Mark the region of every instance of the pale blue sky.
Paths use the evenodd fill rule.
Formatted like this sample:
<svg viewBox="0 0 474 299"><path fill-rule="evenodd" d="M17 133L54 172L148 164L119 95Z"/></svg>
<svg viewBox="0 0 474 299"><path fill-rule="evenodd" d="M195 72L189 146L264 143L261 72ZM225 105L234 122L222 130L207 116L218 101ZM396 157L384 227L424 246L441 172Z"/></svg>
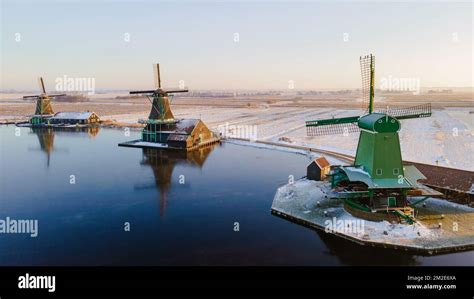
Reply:
<svg viewBox="0 0 474 299"><path fill-rule="evenodd" d="M185 2L119 1L1 1L1 88L27 89L36 87L36 77L42 75L53 89L55 77L95 77L97 89L125 89L148 88L153 86L152 63L160 62L164 86L177 86L180 79L191 89L220 88L224 89L287 88L289 80L294 80L296 88L355 88L360 86L359 56L371 53L376 54L376 82L385 76L420 78L421 86L472 86L473 45L472 36L472 3L428 2L334 2L330 1L290 2L248 1L221 2L189 1ZM130 33L130 42L124 42L124 33ZM21 33L21 42L15 41L15 33ZM234 42L234 33L239 33L240 42ZM349 41L343 42L344 33L348 34Z"/></svg>

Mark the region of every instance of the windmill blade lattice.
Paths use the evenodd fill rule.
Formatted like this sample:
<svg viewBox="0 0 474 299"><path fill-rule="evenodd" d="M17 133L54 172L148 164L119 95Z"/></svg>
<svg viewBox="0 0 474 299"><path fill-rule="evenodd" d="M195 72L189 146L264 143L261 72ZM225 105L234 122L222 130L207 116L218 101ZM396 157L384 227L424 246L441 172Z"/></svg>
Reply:
<svg viewBox="0 0 474 299"><path fill-rule="evenodd" d="M314 136L335 135L346 135L350 133L353 133L361 131L360 130L356 123L344 123L342 124L336 124L317 126L308 126L306 127L307 131L307 136Z"/></svg>
<svg viewBox="0 0 474 299"><path fill-rule="evenodd" d="M371 113L373 109L372 104L373 106L374 86L374 78L375 60L375 56L371 55L366 55L368 56L360 57L360 63L362 82L362 103L363 107L362 108Z"/></svg>
<svg viewBox="0 0 474 299"><path fill-rule="evenodd" d="M431 105L432 104L428 103L427 104L423 104L411 107L395 108L390 108L379 112L387 114L400 120L401 119L408 119L426 117L430 117L432 113L431 112Z"/></svg>
<svg viewBox="0 0 474 299"><path fill-rule="evenodd" d="M335 135L341 134L345 135L349 133L360 132L356 122L359 120L359 116L353 116L351 117L335 118L329 119L308 121L306 122L307 134L309 136Z"/></svg>

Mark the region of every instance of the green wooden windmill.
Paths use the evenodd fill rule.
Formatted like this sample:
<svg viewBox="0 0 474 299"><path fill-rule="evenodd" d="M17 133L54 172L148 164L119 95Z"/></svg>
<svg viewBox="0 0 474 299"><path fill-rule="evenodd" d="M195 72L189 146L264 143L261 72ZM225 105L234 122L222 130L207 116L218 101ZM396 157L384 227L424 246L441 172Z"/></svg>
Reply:
<svg viewBox="0 0 474 299"><path fill-rule="evenodd" d="M42 77L38 77L38 81L41 92L39 95L23 96L24 99L28 99L31 98L36 99L36 105L35 114L31 116L29 123L33 126L41 126L46 123L48 118L52 117L54 114L51 104L52 98L61 96L65 96L65 94L47 94L45 88L44 82Z"/></svg>
<svg viewBox="0 0 474 299"><path fill-rule="evenodd" d="M160 69L159 64L154 64L155 85L155 89L138 91L130 91L130 94L144 94L152 104L151 110L147 120L139 120L140 123L145 125L142 131L141 139L120 143L118 146L146 148L164 148L172 150L182 150L191 151L210 144L219 142L220 138L209 129L201 119L176 119L171 111L170 102L172 94L188 92L188 90L183 88L167 89L162 89L161 84Z"/></svg>
<svg viewBox="0 0 474 299"><path fill-rule="evenodd" d="M166 90L162 89L161 84L160 68L159 64L154 64L154 76L155 90L131 91L130 90L130 94L145 94L152 104L152 108L149 115L148 119L152 122L157 122L164 123L175 122L170 106L169 94L178 93L183 93L189 91L186 89L182 89Z"/></svg>
<svg viewBox="0 0 474 299"><path fill-rule="evenodd" d="M420 184L416 181L426 178L413 165L403 165L398 132L401 126L399 120L432 116L430 103L412 107L374 112L374 81L375 59L373 55L360 57L362 79L362 86L363 102L366 109L366 114L359 116L306 121L307 132L308 136L314 136L338 134L347 134L353 132L360 132L356 155L353 165L332 167L330 175L334 197L345 199L345 208L356 215L374 220L379 220L395 218L399 220L404 219L411 223L415 220L413 206L408 204L407 197L412 195L423 196L423 200L431 196L436 196L440 193Z"/></svg>
<svg viewBox="0 0 474 299"><path fill-rule="evenodd" d="M142 133L142 138L144 141L159 142L166 142L168 136L164 134L160 134L159 132L169 130L173 125L179 121L175 119L170 106L170 94L188 92L188 89L182 89L166 90L161 87L161 83L160 68L159 64L154 64L154 77L155 89L151 90L133 91L128 92L131 94L145 94L152 105L148 120L142 121L146 126Z"/></svg>

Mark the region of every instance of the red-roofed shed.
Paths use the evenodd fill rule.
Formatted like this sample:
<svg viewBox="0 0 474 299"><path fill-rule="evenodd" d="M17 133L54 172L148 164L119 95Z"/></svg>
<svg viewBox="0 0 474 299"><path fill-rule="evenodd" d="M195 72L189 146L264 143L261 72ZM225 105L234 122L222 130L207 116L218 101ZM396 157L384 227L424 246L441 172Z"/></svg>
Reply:
<svg viewBox="0 0 474 299"><path fill-rule="evenodd" d="M325 157L321 156L313 160L307 167L307 178L311 180L315 180L317 181L324 180L327 174L329 173L330 169L330 164Z"/></svg>

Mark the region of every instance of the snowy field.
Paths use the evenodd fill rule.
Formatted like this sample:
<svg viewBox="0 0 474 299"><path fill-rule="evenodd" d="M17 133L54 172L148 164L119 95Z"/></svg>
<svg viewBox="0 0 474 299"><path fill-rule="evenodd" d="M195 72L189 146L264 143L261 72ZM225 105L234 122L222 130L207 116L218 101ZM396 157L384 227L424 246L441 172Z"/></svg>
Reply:
<svg viewBox="0 0 474 299"><path fill-rule="evenodd" d="M341 100L330 99L306 101L302 100L236 99L182 99L173 102L172 111L176 118L201 118L214 132L219 132L223 127L230 131L234 137L281 143L291 143L295 145L302 145L354 155L357 146L358 134L306 137L305 121L310 120L361 115L363 111L352 109L354 100L346 101L348 106L340 106ZM469 99L442 102L438 99L433 100L433 115L428 118L401 120L402 126L400 133L403 159L410 161L474 171L474 105L470 105ZM90 102L78 103L55 103L55 111L96 111L104 121L110 119L125 124L137 124L138 120L147 118L150 110L150 103L145 99L117 100L107 96L95 98ZM24 118L34 112L34 103L16 99L0 97L0 120ZM420 103L414 102L403 106L412 106ZM309 104L310 108L304 106ZM316 104L321 106L311 106Z"/></svg>
<svg viewBox="0 0 474 299"><path fill-rule="evenodd" d="M227 125L237 137L249 138L248 132L256 130L256 139L268 141L310 146L322 149L332 150L348 154L354 154L357 146L358 133L351 133L346 136L340 135L313 137L306 137L305 120L361 115L362 111L358 110L336 110L325 108L276 107L238 108L212 107L203 106L197 108L176 106L173 111L176 118L202 118L211 129L216 131L221 127ZM432 117L427 118L403 120L400 135L403 159L411 161L474 171L474 114L469 113L474 109L466 108L447 108L440 110L433 110ZM118 115L110 115L109 117L121 122L133 123L148 116L147 112L134 114Z"/></svg>

